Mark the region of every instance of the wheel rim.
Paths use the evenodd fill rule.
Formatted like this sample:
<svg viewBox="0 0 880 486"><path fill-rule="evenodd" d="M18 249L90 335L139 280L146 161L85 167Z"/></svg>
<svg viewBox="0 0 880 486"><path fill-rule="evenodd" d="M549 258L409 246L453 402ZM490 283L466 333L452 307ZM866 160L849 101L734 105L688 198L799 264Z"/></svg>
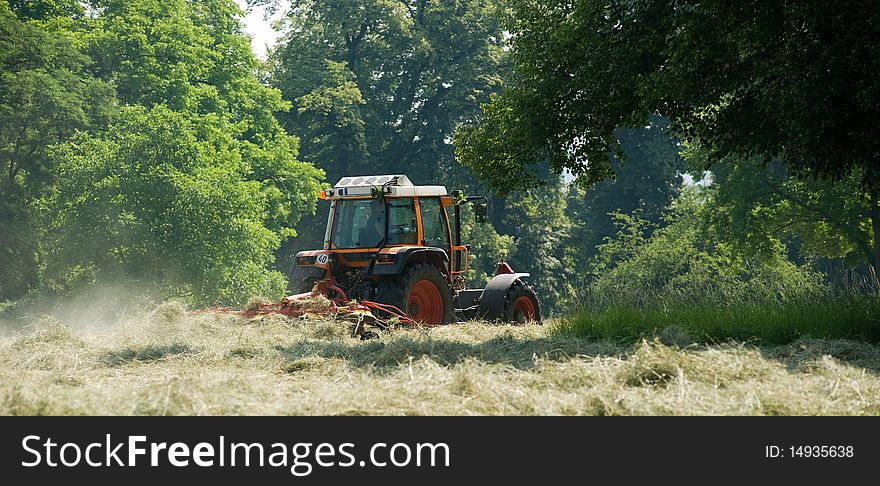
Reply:
<svg viewBox="0 0 880 486"><path fill-rule="evenodd" d="M535 320L535 308L534 304L530 298L526 296L521 296L514 302L513 313L514 320L520 322L531 321Z"/></svg>
<svg viewBox="0 0 880 486"><path fill-rule="evenodd" d="M408 312L413 319L420 322L433 325L442 323L443 315L443 301L439 290L435 284L428 280L421 280L414 285L407 302Z"/></svg>

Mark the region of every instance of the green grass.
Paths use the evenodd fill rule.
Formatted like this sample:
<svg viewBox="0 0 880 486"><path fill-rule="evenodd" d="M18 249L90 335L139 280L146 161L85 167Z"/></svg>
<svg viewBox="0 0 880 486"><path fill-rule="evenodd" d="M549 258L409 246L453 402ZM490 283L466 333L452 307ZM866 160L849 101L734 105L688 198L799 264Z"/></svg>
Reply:
<svg viewBox="0 0 880 486"><path fill-rule="evenodd" d="M559 332L580 337L626 341L673 333L681 339L704 343L728 340L751 341L767 344L785 344L802 337L833 339L847 338L880 343L880 300L872 296L847 296L820 298L816 300L784 303L736 303L728 305L682 305L637 307L618 304L593 308L585 307L564 319L558 327Z"/></svg>

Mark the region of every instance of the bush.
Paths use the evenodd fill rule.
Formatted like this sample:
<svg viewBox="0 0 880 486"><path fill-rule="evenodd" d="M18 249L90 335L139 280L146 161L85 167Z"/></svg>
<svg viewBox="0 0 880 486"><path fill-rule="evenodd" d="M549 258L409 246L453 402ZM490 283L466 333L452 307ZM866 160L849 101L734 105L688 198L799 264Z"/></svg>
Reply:
<svg viewBox="0 0 880 486"><path fill-rule="evenodd" d="M774 252L761 257L746 257L719 239L709 227L703 224L705 211L712 210L705 205L707 189L697 186L685 190L672 206L670 213L665 218L666 226L656 229L649 239L645 237L650 225L635 215L615 215L621 228L616 238L600 245L598 258L594 267L595 280L580 297L581 304L596 307L627 305L635 307L697 305L726 306L747 303L780 303L811 298L828 290L822 274L814 271L808 266L799 266L788 260L783 245L778 241Z"/></svg>
<svg viewBox="0 0 880 486"><path fill-rule="evenodd" d="M782 243L776 241L774 251L747 258L717 236L706 222L708 188L693 187L685 191L674 203L663 227L646 237L650 226L636 215L615 215L621 228L616 238L601 245L594 269L596 278L581 295L576 308L558 327L559 332L594 338L629 340L671 333L698 342L729 339L756 340L768 343L786 343L802 336L827 338L850 337L880 341L880 300L874 285L850 285L836 291L826 283L825 276L806 265L798 265L787 259Z"/></svg>

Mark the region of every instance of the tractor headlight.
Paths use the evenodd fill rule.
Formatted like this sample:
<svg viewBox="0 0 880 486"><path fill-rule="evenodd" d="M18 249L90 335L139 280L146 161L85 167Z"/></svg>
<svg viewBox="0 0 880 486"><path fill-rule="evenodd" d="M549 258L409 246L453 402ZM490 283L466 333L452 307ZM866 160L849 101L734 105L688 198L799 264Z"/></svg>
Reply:
<svg viewBox="0 0 880 486"><path fill-rule="evenodd" d="M392 254L390 253L386 254L382 254L380 253L377 257L376 259L377 263L393 263L396 257L396 254Z"/></svg>
<svg viewBox="0 0 880 486"><path fill-rule="evenodd" d="M316 260L316 256L312 255L314 256L300 256L296 258L296 263L299 265L314 265L314 264Z"/></svg>

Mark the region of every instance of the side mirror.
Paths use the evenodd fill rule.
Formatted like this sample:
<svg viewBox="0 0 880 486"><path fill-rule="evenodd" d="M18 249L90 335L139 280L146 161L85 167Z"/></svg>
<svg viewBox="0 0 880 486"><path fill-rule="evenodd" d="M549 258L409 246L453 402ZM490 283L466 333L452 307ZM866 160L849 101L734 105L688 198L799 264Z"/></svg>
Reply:
<svg viewBox="0 0 880 486"><path fill-rule="evenodd" d="M475 221L481 224L486 223L488 219L487 216L488 210L486 204L474 203L474 211Z"/></svg>

